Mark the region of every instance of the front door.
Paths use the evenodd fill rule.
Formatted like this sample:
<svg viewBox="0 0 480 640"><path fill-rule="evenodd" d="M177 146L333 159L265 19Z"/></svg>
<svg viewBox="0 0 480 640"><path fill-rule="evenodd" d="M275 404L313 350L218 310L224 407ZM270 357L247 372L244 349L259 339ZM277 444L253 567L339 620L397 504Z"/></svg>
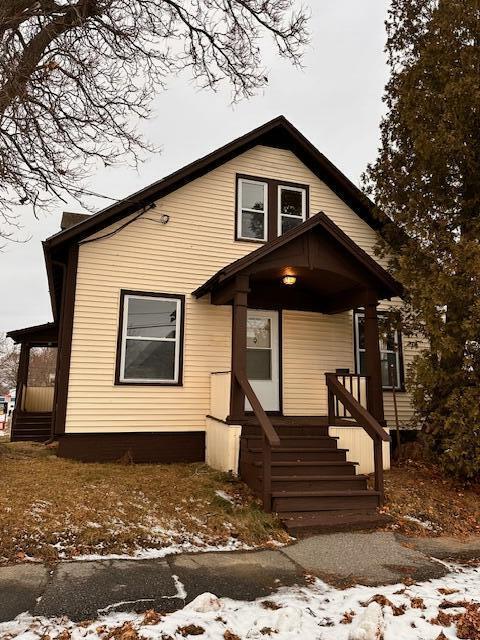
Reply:
<svg viewBox="0 0 480 640"><path fill-rule="evenodd" d="M279 341L278 312L274 311L248 310L247 325L247 376L261 404L265 411L280 411L279 348ZM246 411L252 410L250 404L246 400Z"/></svg>

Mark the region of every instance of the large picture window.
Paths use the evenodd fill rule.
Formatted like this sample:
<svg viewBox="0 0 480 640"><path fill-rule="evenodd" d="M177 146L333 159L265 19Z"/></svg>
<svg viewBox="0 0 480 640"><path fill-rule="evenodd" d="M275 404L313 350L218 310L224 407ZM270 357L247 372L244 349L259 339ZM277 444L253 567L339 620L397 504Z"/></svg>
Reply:
<svg viewBox="0 0 480 640"><path fill-rule="evenodd" d="M238 184L238 227L240 239L265 241L267 238L268 217L267 213L268 209L268 187L266 183L247 179L239 179Z"/></svg>
<svg viewBox="0 0 480 640"><path fill-rule="evenodd" d="M183 332L184 296L174 296L167 294L156 294L133 292L122 292L120 333L119 340L119 360L117 364L117 383L181 384L181 364Z"/></svg>
<svg viewBox="0 0 480 640"><path fill-rule="evenodd" d="M384 389L391 389L392 387L390 380L390 368L393 367L393 379L395 388L399 390L403 389L403 371L402 354L401 335L399 331L395 330L380 332L380 342L379 340L381 362L382 378L382 385ZM363 312L357 311L354 316L355 322L355 339L356 351L355 355L356 365L356 371L361 375L365 375L366 371L365 362L365 339L364 324L365 318Z"/></svg>

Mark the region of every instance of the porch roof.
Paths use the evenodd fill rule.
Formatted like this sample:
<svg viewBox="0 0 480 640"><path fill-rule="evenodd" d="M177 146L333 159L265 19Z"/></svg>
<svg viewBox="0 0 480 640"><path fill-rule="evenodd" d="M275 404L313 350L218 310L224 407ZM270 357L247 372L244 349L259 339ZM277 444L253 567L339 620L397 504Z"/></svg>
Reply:
<svg viewBox="0 0 480 640"><path fill-rule="evenodd" d="M286 308L334 313L363 305L366 294L373 295L379 300L402 295L402 285L363 250L322 211L298 226L221 269L192 293L197 299L211 292L213 304L226 304L232 300L234 288L230 286L237 275L246 275L250 277L250 294L252 306L263 303L265 308L279 306ZM292 288L281 284L284 275L295 275L298 281Z"/></svg>
<svg viewBox="0 0 480 640"><path fill-rule="evenodd" d="M11 331L7 333L7 337L11 338L16 344L27 343L33 346L56 346L58 341L58 328L55 323L45 323L45 324L28 327Z"/></svg>

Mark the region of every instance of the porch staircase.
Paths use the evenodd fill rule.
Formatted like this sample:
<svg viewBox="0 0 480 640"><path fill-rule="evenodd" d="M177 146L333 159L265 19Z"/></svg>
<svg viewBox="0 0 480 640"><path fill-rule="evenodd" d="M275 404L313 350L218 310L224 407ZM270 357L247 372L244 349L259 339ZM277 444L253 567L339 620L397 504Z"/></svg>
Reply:
<svg viewBox="0 0 480 640"><path fill-rule="evenodd" d="M11 441L27 441L44 442L48 440L51 434L52 412L19 412L15 411L13 419L11 435Z"/></svg>
<svg viewBox="0 0 480 640"><path fill-rule="evenodd" d="M356 528L372 528L383 523L384 519L377 511L381 501L380 492L367 488L367 476L356 473L357 463L347 461L347 450L338 448L338 439L329 435L328 426L323 423L305 425L299 424L284 424L272 418L272 424L280 439L280 446L271 449L271 508L277 513L289 533L299 536L311 533ZM261 426L250 421L242 426L240 453L240 475L256 495L263 496L264 451Z"/></svg>

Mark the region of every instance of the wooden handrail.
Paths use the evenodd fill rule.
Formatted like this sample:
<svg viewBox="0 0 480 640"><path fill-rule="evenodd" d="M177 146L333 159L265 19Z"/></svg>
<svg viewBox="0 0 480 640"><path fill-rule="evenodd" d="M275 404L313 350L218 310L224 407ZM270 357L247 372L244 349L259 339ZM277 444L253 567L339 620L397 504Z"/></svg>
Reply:
<svg viewBox="0 0 480 640"><path fill-rule="evenodd" d="M270 446L280 446L280 440L269 418L265 412L247 378L235 371L235 377L242 390L249 402L255 415Z"/></svg>
<svg viewBox="0 0 480 640"><path fill-rule="evenodd" d="M368 410L364 408L337 378L337 374L331 373L326 373L326 381L328 389L336 396L349 412L352 416L364 429L372 439L378 438L385 442L391 440L378 421L372 416Z"/></svg>
<svg viewBox="0 0 480 640"><path fill-rule="evenodd" d="M271 512L272 508L272 447L276 447L280 445L280 440L269 418L260 403L246 376L235 371L234 375L237 382L245 396L249 402L262 430L263 479L263 488L262 493L263 507L266 512Z"/></svg>
<svg viewBox="0 0 480 640"><path fill-rule="evenodd" d="M337 398L344 406L356 421L373 440L374 470L374 483L375 489L379 494L381 507L384 501L383 464L383 442L388 442L390 438L375 417L357 401L350 391L338 380L338 375L334 373L326 373L326 381L328 392L329 422L335 423L334 408L334 398Z"/></svg>

